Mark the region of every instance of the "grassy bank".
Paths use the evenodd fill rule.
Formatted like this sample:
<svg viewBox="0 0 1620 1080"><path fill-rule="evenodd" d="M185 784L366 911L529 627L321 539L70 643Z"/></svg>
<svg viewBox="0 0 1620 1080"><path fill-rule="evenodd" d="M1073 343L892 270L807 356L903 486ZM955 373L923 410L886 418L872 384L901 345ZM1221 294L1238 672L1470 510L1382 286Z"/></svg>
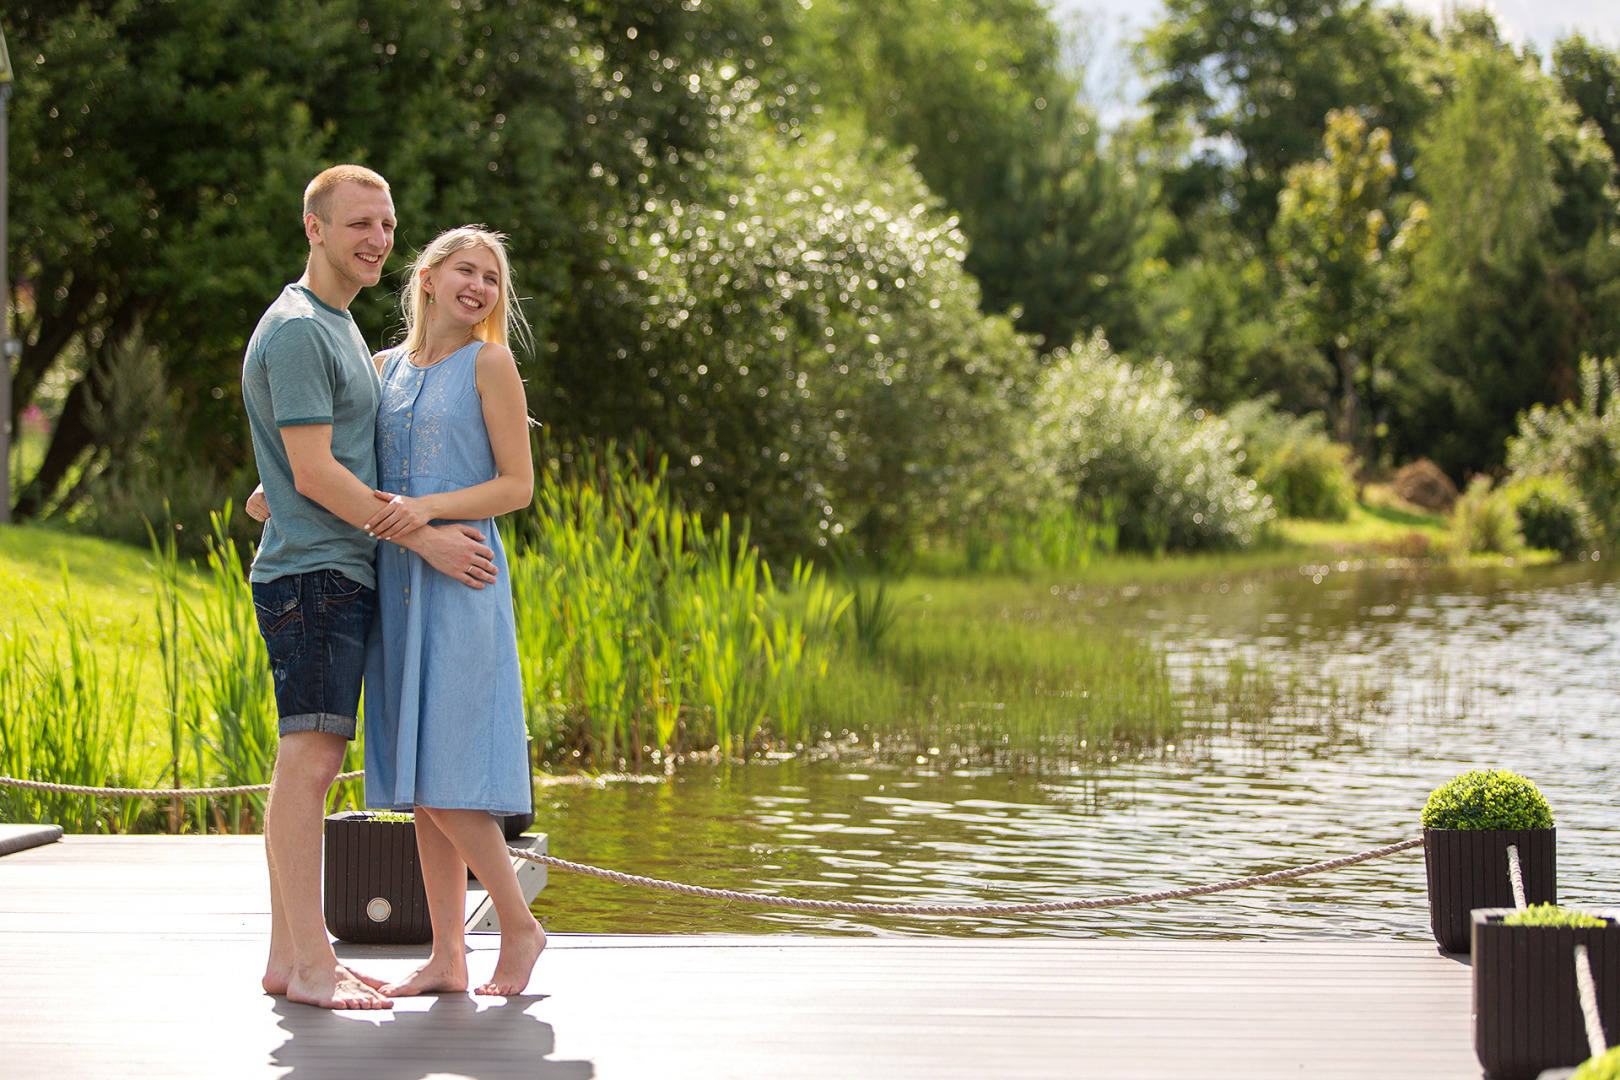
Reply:
<svg viewBox="0 0 1620 1080"><path fill-rule="evenodd" d="M1303 562L1358 553L1377 558L1437 545L1442 522L1390 507L1364 506L1340 526L1284 522L1272 545L1245 552L1163 557L1110 555L1088 558L1067 570L1008 575L934 573L897 580L805 568L774 574L728 522L707 523L670 505L657 475L621 474L588 463L567 480L547 470L535 507L509 529L529 727L543 765L560 771L662 769L693 753L739 758L760 752L809 752L852 743L885 755L990 764L1140 752L1179 739L1190 721L1243 714L1258 724L1285 689L1258 670L1227 673L1200 696L1210 707L1191 717L1160 656L1126 634L1098 632L1063 596L1163 588L1297 571ZM228 548L200 568L121 545L29 526L0 528L0 772L61 782L137 787L253 784L268 779L275 747L273 698L248 592ZM253 830L263 809L257 797L189 803L173 818L168 805L0 794L0 816L59 820L82 830L163 829ZM337 796L344 804L360 798L353 784Z"/></svg>

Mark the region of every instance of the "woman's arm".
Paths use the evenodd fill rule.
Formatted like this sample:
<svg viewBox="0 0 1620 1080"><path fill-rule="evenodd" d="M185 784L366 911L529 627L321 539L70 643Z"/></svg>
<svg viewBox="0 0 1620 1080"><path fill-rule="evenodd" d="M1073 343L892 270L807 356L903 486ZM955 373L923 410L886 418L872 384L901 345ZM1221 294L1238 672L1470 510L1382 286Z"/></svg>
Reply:
<svg viewBox="0 0 1620 1080"><path fill-rule="evenodd" d="M484 345L477 354L475 377L496 466L496 478L477 485L441 494L412 498L379 491L374 494L387 502L365 526L374 535L387 541L405 535L432 520L474 520L498 516L529 505L533 497L533 466L530 451L528 415L523 385L510 349L494 343Z"/></svg>

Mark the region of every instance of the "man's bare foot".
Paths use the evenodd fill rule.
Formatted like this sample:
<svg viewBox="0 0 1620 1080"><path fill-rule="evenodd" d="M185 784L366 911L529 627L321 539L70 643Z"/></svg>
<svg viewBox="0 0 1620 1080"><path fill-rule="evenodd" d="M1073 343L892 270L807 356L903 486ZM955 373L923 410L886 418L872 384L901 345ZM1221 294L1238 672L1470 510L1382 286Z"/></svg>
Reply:
<svg viewBox="0 0 1620 1080"><path fill-rule="evenodd" d="M464 954L442 959L436 952L429 961L405 979L385 985L380 990L389 997L403 997L437 993L458 993L467 990L469 978Z"/></svg>
<svg viewBox="0 0 1620 1080"><path fill-rule="evenodd" d="M533 968L546 944L546 934L532 915L525 924L512 931L503 925L500 952L496 968L490 980L474 990L475 995L506 996L522 994L527 987Z"/></svg>
<svg viewBox="0 0 1620 1080"><path fill-rule="evenodd" d="M288 1000L330 1009L388 1009L393 1007L393 1002L340 964L333 967L307 972L294 971L285 991Z"/></svg>

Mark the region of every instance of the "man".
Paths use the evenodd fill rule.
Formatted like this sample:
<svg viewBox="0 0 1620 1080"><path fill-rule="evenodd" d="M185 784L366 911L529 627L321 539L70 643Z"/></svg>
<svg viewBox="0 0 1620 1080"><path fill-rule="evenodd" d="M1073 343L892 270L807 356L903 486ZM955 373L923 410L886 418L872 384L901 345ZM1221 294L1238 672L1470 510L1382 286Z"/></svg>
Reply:
<svg viewBox="0 0 1620 1080"><path fill-rule="evenodd" d="M249 574L261 631L265 638L276 686L280 740L264 822L271 891L272 937L263 988L292 1000L329 1008L390 1008L393 1002L378 991L379 981L360 976L339 963L326 935L320 902L321 831L326 797L355 731L367 633L375 604L374 540L362 528L376 512L375 420L381 386L369 352L347 308L362 288L377 284L394 240L395 216L388 185L380 175L362 167L342 164L320 173L304 192L304 229L310 247L306 272L265 311L247 347L241 381L259 473L271 514ZM428 526L397 540L447 575L477 589L495 578L493 553L477 530L463 525Z"/></svg>

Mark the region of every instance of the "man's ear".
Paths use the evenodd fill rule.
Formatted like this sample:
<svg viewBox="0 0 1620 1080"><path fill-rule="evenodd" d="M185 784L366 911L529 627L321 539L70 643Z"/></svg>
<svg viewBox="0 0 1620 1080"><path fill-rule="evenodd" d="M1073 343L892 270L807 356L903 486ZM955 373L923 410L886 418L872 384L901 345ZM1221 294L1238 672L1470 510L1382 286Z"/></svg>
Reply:
<svg viewBox="0 0 1620 1080"><path fill-rule="evenodd" d="M306 237L311 244L319 244L323 242L323 223L317 214L311 212L304 215L304 225Z"/></svg>

